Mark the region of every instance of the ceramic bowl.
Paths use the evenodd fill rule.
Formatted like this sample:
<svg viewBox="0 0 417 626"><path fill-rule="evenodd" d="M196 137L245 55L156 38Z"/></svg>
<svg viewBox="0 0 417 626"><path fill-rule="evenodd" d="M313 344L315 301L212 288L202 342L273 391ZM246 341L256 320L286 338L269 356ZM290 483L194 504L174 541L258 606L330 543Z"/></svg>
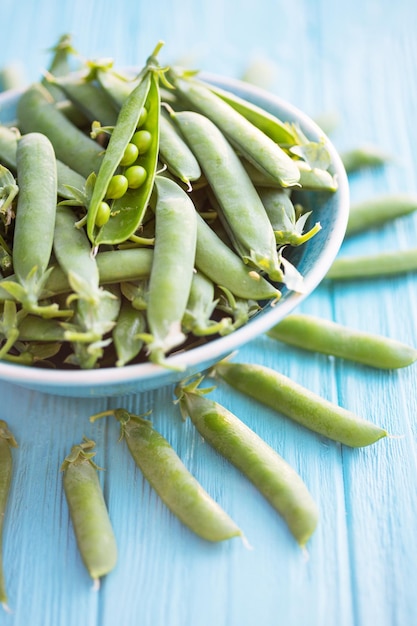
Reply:
<svg viewBox="0 0 417 626"><path fill-rule="evenodd" d="M187 376L206 370L216 362L268 330L286 316L317 287L324 277L338 252L344 237L348 218L349 198L347 177L341 159L331 142L326 138L332 162L329 171L337 177L338 189L335 193L325 194L313 193L310 199L315 221L320 221L322 230L306 243L294 250L291 260L304 277L305 290L302 294L284 290L278 303L273 306L268 305L245 325L229 335L213 339L202 345L174 355L169 359L173 366L181 367L181 371L165 368L148 362L124 366L91 370L56 370L16 365L5 362L0 362L0 379L29 389L62 396L85 397L111 397L138 393L155 389L178 382ZM205 73L204 78L220 87L228 89L286 121L298 123L304 134L312 140L317 140L325 135L320 128L304 113L286 101L261 89L243 82ZM0 96L0 121L4 123L14 119L16 99L19 93Z"/></svg>

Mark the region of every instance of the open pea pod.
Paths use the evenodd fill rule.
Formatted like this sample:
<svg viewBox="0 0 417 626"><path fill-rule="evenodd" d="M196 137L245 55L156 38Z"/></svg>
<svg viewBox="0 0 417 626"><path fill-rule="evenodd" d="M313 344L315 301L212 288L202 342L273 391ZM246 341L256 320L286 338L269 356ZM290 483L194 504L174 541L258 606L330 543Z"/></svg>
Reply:
<svg viewBox="0 0 417 626"><path fill-rule="evenodd" d="M87 231L90 241L96 246L104 243L111 244L118 244L129 238L139 227L148 204L153 187L158 159L160 99L159 90L159 75L161 70L155 58L160 46L157 47L141 73L141 79L125 101L120 111L116 125L112 131L108 145L104 154L102 164L98 172L87 211ZM127 173L127 168L121 167L120 162L139 125L140 116L145 108L147 115L141 129L150 131L151 143L144 154L140 154L136 162L129 165L129 168L139 166L143 167L146 173L146 177L140 186L131 186L121 197L112 199L110 216L107 222L97 225L97 217L102 203L106 198L110 181L114 175Z"/></svg>

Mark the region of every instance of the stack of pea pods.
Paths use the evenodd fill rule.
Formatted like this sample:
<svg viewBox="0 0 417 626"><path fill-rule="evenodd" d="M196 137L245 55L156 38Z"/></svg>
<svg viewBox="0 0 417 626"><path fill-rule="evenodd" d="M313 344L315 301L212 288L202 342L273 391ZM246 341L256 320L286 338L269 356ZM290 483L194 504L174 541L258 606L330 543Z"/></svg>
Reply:
<svg viewBox="0 0 417 626"><path fill-rule="evenodd" d="M233 331L269 302L279 299L281 284L293 290L302 290L302 278L284 251L303 244L320 230L319 222L305 229L310 212L290 197L295 187L334 192L338 186L328 170L330 159L323 144L310 142L295 125L283 122L255 106L204 81L190 71L161 67L158 61L160 42L139 72L131 76L115 70L111 62L79 61L80 67L68 69L74 53L71 46L60 45L44 79L26 88L17 105L17 128L0 127L0 158L5 199L1 208L1 263L0 298L4 304L0 358L25 363L52 361L57 367L105 367L148 360L162 364L171 352Z"/></svg>

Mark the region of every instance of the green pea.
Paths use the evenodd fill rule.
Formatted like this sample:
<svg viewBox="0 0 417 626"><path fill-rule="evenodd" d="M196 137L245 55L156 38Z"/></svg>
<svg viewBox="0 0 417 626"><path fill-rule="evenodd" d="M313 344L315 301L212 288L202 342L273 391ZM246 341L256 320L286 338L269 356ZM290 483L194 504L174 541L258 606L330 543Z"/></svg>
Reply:
<svg viewBox="0 0 417 626"><path fill-rule="evenodd" d="M107 189L105 197L108 199L117 199L122 197L126 193L128 186L128 181L127 177L121 174L115 174L110 180ZM100 204L98 208L102 209L102 204ZM97 218L96 221L96 225L99 226L97 223Z"/></svg>
<svg viewBox="0 0 417 626"><path fill-rule="evenodd" d="M124 409L114 409L92 416L90 422L110 414L120 422L121 438L124 438L134 461L164 503L178 519L199 536L208 541L217 542L243 535L241 531L233 521L209 495L187 469L167 440L155 429L150 421L140 416L132 415Z"/></svg>
<svg viewBox="0 0 417 626"><path fill-rule="evenodd" d="M79 445L74 446L63 462L61 468L64 473L63 482L66 497L79 551L87 570L98 587L100 577L107 574L115 567L117 559L117 545L112 526L97 473L98 467L91 458L96 454L92 450L96 444L92 441L86 439Z"/></svg>
<svg viewBox="0 0 417 626"><path fill-rule="evenodd" d="M98 209L96 216L96 225L99 227L103 226L109 219L110 217L111 212L110 207L108 203L104 201L102 201L99 206Z"/></svg>
<svg viewBox="0 0 417 626"><path fill-rule="evenodd" d="M266 498L280 515L285 519L290 531L300 546L304 547L316 528L318 516L317 507L303 480L291 466L270 446L236 416L221 405L205 396L203 392L196 389L199 380L186 385L179 385L175 390L183 417L189 416L191 420L203 438L245 475Z"/></svg>
<svg viewBox="0 0 417 626"><path fill-rule="evenodd" d="M143 129L134 133L131 141L137 148L139 154L145 154L150 147L152 142L152 134L147 130Z"/></svg>
<svg viewBox="0 0 417 626"><path fill-rule="evenodd" d="M282 342L305 349L339 357L361 363L373 367L383 369L394 369L408 366L417 360L417 350L401 342L382 336L357 330L331 321L310 315L302 314L291 314L267 332L267 335Z"/></svg>
<svg viewBox="0 0 417 626"><path fill-rule="evenodd" d="M133 165L125 170L124 175L127 181L128 187L131 189L137 189L141 187L144 183L147 177L147 171L143 166L139 165Z"/></svg>
<svg viewBox="0 0 417 626"><path fill-rule="evenodd" d="M294 420L309 429L324 436L348 446L357 447L370 445L387 436L387 431L373 423L356 415L352 412L336 405L296 383L289 378L271 368L265 366L247 363L235 363L225 360L216 364L213 371L218 376L234 388Z"/></svg>
<svg viewBox="0 0 417 626"><path fill-rule="evenodd" d="M5 421L0 420L0 601L5 609L8 610L7 603L7 597L4 572L2 553L3 532L4 522L12 477L13 467L13 463L11 447L17 447L18 444L10 431Z"/></svg>
<svg viewBox="0 0 417 626"><path fill-rule="evenodd" d="M136 160L139 154L139 151L137 146L133 143L128 143L122 157L120 161L120 165L123 166L128 166L133 164Z"/></svg>

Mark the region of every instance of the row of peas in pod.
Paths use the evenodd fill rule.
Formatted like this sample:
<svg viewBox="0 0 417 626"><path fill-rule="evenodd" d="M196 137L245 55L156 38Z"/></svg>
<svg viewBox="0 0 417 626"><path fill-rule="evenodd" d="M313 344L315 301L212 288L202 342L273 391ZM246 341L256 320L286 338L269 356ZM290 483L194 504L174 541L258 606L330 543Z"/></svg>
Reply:
<svg viewBox="0 0 417 626"><path fill-rule="evenodd" d="M296 195L300 189L333 194L338 185L329 170L330 158L324 142L311 142L297 127L202 79L196 72L159 65L160 42L138 73L118 71L110 60L93 61L80 58L66 38L61 39L45 77L25 89L17 104L17 119L13 125L0 126L0 359L31 365L90 368L122 365L150 360L164 365L169 354L231 332L245 323L266 304L279 300L283 287L302 292L304 280L290 260L292 250L320 232L320 225Z"/></svg>

